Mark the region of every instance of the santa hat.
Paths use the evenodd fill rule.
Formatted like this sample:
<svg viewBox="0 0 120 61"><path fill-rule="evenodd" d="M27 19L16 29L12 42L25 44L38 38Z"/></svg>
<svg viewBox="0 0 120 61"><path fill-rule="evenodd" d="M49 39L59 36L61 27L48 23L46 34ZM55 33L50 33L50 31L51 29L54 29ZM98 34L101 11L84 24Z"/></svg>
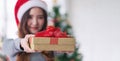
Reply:
<svg viewBox="0 0 120 61"><path fill-rule="evenodd" d="M33 7L39 7L43 9L47 12L47 6L45 2L41 0L18 0L15 6L14 13L15 13L15 17L17 25L19 25L20 21L21 21L22 17L26 11Z"/></svg>

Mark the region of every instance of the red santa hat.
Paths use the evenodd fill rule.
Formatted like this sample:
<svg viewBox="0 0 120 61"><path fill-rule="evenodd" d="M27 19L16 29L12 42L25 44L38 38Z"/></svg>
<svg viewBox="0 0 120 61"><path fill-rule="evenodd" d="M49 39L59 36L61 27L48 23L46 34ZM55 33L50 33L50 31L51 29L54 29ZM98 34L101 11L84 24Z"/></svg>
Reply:
<svg viewBox="0 0 120 61"><path fill-rule="evenodd" d="M41 0L18 0L15 6L14 12L17 25L19 25L20 21L21 21L22 17L26 11L33 7L39 7L43 9L47 12L47 6L45 2Z"/></svg>

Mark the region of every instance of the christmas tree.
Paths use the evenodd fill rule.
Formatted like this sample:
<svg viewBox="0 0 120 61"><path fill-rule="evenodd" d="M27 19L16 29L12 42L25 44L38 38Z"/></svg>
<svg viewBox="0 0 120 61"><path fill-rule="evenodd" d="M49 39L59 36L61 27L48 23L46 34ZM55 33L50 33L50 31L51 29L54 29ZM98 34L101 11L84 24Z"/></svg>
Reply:
<svg viewBox="0 0 120 61"><path fill-rule="evenodd" d="M53 7L53 11L49 13L49 17L53 18L53 20L52 20L55 27L60 27L61 29L61 31L65 32L69 35L73 37L74 37L73 34L72 27L69 22L67 18L68 18L68 14L67 13L63 14L60 13L60 6L55 4L54 6ZM66 53L63 54L58 56L57 58L56 56L56 61L82 61L82 56L79 52L78 54L78 49L80 49L76 47L75 51L70 55ZM57 0L54 0L54 3L56 3Z"/></svg>

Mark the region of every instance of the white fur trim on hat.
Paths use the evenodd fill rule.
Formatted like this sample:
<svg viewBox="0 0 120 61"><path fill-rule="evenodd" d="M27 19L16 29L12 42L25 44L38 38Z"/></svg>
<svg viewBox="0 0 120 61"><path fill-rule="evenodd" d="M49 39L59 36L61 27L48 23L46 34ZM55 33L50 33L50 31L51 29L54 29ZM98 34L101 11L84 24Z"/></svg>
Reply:
<svg viewBox="0 0 120 61"><path fill-rule="evenodd" d="M22 17L26 11L33 7L39 7L45 10L46 12L47 10L47 6L43 1L39 0L27 0L29 1L25 3L19 8L17 16L20 21L21 21Z"/></svg>

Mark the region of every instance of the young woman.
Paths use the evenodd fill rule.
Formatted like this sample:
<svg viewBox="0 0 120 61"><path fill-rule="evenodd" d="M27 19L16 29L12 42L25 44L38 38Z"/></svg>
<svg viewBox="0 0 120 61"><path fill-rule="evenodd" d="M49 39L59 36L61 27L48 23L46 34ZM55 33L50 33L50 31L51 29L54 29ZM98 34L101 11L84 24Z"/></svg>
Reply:
<svg viewBox="0 0 120 61"><path fill-rule="evenodd" d="M10 59L10 61L54 61L53 57L53 55L54 57L53 52L45 52L47 51L41 52L35 52L34 50L30 49L29 45L28 41L29 43L29 37L34 37L34 35L37 31L38 32L45 30L47 25L47 7L46 3L40 0L18 0L15 7L15 17L18 28L18 37L20 37L14 40L13 39L5 40L3 44L3 52L8 55L8 56Z"/></svg>

